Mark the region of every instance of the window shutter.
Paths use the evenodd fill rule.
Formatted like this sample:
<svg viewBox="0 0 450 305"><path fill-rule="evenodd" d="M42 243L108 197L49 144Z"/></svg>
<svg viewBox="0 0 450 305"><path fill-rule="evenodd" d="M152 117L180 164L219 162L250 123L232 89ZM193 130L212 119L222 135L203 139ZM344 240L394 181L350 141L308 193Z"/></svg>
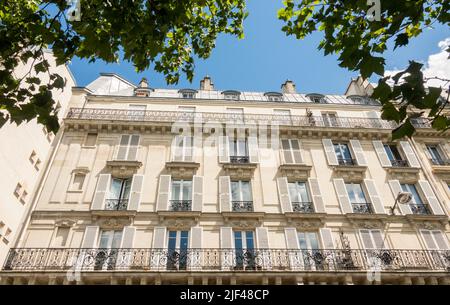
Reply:
<svg viewBox="0 0 450 305"><path fill-rule="evenodd" d="M291 146L295 164L302 164L303 162L301 151L301 144L299 140L295 139L291 139Z"/></svg>
<svg viewBox="0 0 450 305"><path fill-rule="evenodd" d="M400 141L400 144L405 155L407 159L410 166L416 168L420 168L420 164L415 154L414 153L412 148L409 142L405 141Z"/></svg>
<svg viewBox="0 0 450 305"><path fill-rule="evenodd" d="M186 162L193 162L193 154L194 148L193 137L189 136L183 136L184 146L182 150L182 160Z"/></svg>
<svg viewBox="0 0 450 305"><path fill-rule="evenodd" d="M364 150L363 150L359 140L351 140L349 141L355 157L358 165L361 166L367 166L367 159L366 161Z"/></svg>
<svg viewBox="0 0 450 305"><path fill-rule="evenodd" d="M192 148L193 155L191 159L192 162L196 162L200 163L201 161L202 152L203 144L203 140L201 131L197 132L199 133L194 133L193 140L193 150Z"/></svg>
<svg viewBox="0 0 450 305"><path fill-rule="evenodd" d="M153 237L153 249L162 249L166 248L166 227L156 227L154 228Z"/></svg>
<svg viewBox="0 0 450 305"><path fill-rule="evenodd" d="M157 210L160 211L166 211L168 210L170 195L171 180L171 176L169 175L161 175L159 180L159 184L157 202Z"/></svg>
<svg viewBox="0 0 450 305"><path fill-rule="evenodd" d="M369 230L360 230L361 240L362 238L363 248L366 249L374 249L375 247L372 241L371 235Z"/></svg>
<svg viewBox="0 0 450 305"><path fill-rule="evenodd" d="M389 184L394 197L394 203L399 192L402 192L402 189L400 184L398 180L389 180L388 182ZM411 214L412 213L409 205L407 204L402 204L398 203L397 205L403 215Z"/></svg>
<svg viewBox="0 0 450 305"><path fill-rule="evenodd" d="M231 184L230 177L228 176L220 176L219 179L219 195L220 211L223 212L230 212L231 210Z"/></svg>
<svg viewBox="0 0 450 305"><path fill-rule="evenodd" d="M322 243L323 249L335 249L335 246L333 237L331 229L327 228L320 228L319 231Z"/></svg>
<svg viewBox="0 0 450 305"><path fill-rule="evenodd" d="M91 210L103 210L104 206L104 202L108 193L108 189L110 185L111 175L109 174L100 174L99 177L96 188L93 200L91 207Z"/></svg>
<svg viewBox="0 0 450 305"><path fill-rule="evenodd" d="M386 214L383 204L376 187L374 180L370 179L366 179L364 180L366 189L370 198L371 203L375 214Z"/></svg>
<svg viewBox="0 0 450 305"><path fill-rule="evenodd" d="M422 191L425 196L428 203L434 215L445 215L445 214L441 207L439 202L432 189L431 186L428 181L424 180L420 180L418 181Z"/></svg>
<svg viewBox="0 0 450 305"><path fill-rule="evenodd" d="M203 201L203 178L204 177L195 175L193 176L192 195L192 210L195 211L202 211Z"/></svg>
<svg viewBox="0 0 450 305"><path fill-rule="evenodd" d="M229 145L229 137L227 136L219 136L218 148L219 150L219 163L228 163L230 162Z"/></svg>
<svg viewBox="0 0 450 305"><path fill-rule="evenodd" d="M384 248L384 242L383 237L380 230L371 230L370 232L372 236L376 249L380 249Z"/></svg>
<svg viewBox="0 0 450 305"><path fill-rule="evenodd" d="M250 163L257 163L259 162L258 149L258 142L257 137L253 136L249 136L251 137L248 137L249 156L249 158Z"/></svg>
<svg viewBox="0 0 450 305"><path fill-rule="evenodd" d="M220 245L221 249L229 249L234 248L233 244L233 234L232 227L221 227L220 230Z"/></svg>
<svg viewBox="0 0 450 305"><path fill-rule="evenodd" d="M189 248L196 249L201 249L202 247L202 234L203 232L202 227L192 227L191 230L190 235L190 239Z"/></svg>
<svg viewBox="0 0 450 305"><path fill-rule="evenodd" d="M338 165L338 161L335 153L334 146L331 139L322 139L322 141L327 160L329 165Z"/></svg>
<svg viewBox="0 0 450 305"><path fill-rule="evenodd" d="M385 150L384 145L382 142L382 141L375 140L372 142L377 155L382 167L391 167L392 165Z"/></svg>
<svg viewBox="0 0 450 305"><path fill-rule="evenodd" d="M294 161L291 152L291 148L290 141L287 139L282 139L281 142L281 152L282 156L283 164L290 164L294 163Z"/></svg>
<svg viewBox="0 0 450 305"><path fill-rule="evenodd" d="M257 227L256 230L256 236L258 249L269 249L268 233L268 229L264 227Z"/></svg>
<svg viewBox="0 0 450 305"><path fill-rule="evenodd" d="M183 140L183 136L179 135L177 135L173 138L171 148L171 161L175 162L179 162L183 160L183 150L180 146Z"/></svg>
<svg viewBox="0 0 450 305"><path fill-rule="evenodd" d="M116 156L116 160L126 160L129 142L130 140L130 135L122 135L120 141Z"/></svg>
<svg viewBox="0 0 450 305"><path fill-rule="evenodd" d="M318 213L325 213L325 209L323 200L319 184L318 179L314 178L308 178L308 181L310 192L314 206L315 212Z"/></svg>
<svg viewBox="0 0 450 305"><path fill-rule="evenodd" d="M120 248L130 249L133 248L135 232L136 232L136 228L132 226L125 226L123 229L123 231L121 243Z"/></svg>
<svg viewBox="0 0 450 305"><path fill-rule="evenodd" d="M432 250L436 250L437 248L437 246L432 236L432 234L431 230L421 230L421 234L424 240L427 247L427 249Z"/></svg>
<svg viewBox="0 0 450 305"><path fill-rule="evenodd" d="M128 210L132 210L135 211L139 210L140 203L141 199L141 195L143 186L144 175L142 175L134 174L132 180L131 189L128 206Z"/></svg>
<svg viewBox="0 0 450 305"><path fill-rule="evenodd" d="M449 246L445 236L441 231L437 230L433 230L432 233L436 242L437 246L438 249L443 250L449 250Z"/></svg>
<svg viewBox="0 0 450 305"><path fill-rule="evenodd" d="M349 213L353 213L353 211L348 195L345 184L343 179L333 179L334 184L340 205L342 213L345 214Z"/></svg>
<svg viewBox="0 0 450 305"><path fill-rule="evenodd" d="M97 226L87 226L84 233L83 240L81 246L81 248L85 249L96 248L97 246L97 240L99 233L99 227Z"/></svg>
<svg viewBox="0 0 450 305"><path fill-rule="evenodd" d="M296 228L285 228L285 233L286 245L287 249L292 249L296 250L300 248L298 239L297 232Z"/></svg>
<svg viewBox="0 0 450 305"><path fill-rule="evenodd" d="M140 136L138 135L131 135L130 146L129 144L128 152L126 160L131 161L136 161L137 159L137 155L139 144Z"/></svg>
<svg viewBox="0 0 450 305"><path fill-rule="evenodd" d="M291 201L289 193L288 185L288 181L286 177L279 177L281 178L277 178L277 183L279 196L281 205L281 209L282 213L291 212L292 212L292 208Z"/></svg>

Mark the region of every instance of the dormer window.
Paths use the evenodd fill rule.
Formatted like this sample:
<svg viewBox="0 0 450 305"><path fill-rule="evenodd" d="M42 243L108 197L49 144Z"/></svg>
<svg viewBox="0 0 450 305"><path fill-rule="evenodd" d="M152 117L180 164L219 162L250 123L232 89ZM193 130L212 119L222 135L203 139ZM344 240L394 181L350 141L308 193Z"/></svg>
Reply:
<svg viewBox="0 0 450 305"><path fill-rule="evenodd" d="M320 94L310 94L306 95L313 103L326 103L325 96Z"/></svg>
<svg viewBox="0 0 450 305"><path fill-rule="evenodd" d="M283 101L283 95L281 93L275 92L268 92L264 94L267 98L268 101L273 102L279 102Z"/></svg>
<svg viewBox="0 0 450 305"><path fill-rule="evenodd" d="M354 103L356 104L367 105L372 104L376 104L376 101L366 96L352 95L347 97L349 99Z"/></svg>
<svg viewBox="0 0 450 305"><path fill-rule="evenodd" d="M179 92L182 98L185 99L194 99L197 92L196 90L190 89L181 89L183 90L179 90Z"/></svg>
<svg viewBox="0 0 450 305"><path fill-rule="evenodd" d="M242 94L238 91L230 90L226 90L228 91L223 91L222 94L224 95L224 99L227 100L239 100L240 98L240 94Z"/></svg>

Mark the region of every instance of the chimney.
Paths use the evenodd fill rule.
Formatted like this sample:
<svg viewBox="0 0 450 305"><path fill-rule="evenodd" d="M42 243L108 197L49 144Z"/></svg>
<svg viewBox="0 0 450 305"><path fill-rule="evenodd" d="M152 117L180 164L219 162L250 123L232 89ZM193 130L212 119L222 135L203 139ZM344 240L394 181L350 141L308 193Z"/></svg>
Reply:
<svg viewBox="0 0 450 305"><path fill-rule="evenodd" d="M200 90L203 90L210 91L214 90L214 84L213 84L211 79L207 74L200 82Z"/></svg>
<svg viewBox="0 0 450 305"><path fill-rule="evenodd" d="M139 83L139 85L135 90L135 95L139 97L149 97L152 90L149 87L147 79L144 76Z"/></svg>
<svg viewBox="0 0 450 305"><path fill-rule="evenodd" d="M281 87L283 93L296 93L296 88L294 82L290 80L286 80L286 81Z"/></svg>

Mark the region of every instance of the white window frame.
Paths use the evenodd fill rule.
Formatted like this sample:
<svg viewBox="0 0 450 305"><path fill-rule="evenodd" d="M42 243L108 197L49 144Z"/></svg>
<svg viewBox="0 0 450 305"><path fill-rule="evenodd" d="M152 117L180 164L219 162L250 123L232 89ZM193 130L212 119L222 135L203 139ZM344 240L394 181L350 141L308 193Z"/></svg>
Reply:
<svg viewBox="0 0 450 305"><path fill-rule="evenodd" d="M181 157L181 162L190 161L192 160L193 156L193 150L194 146L193 143L194 139L193 136L183 136L179 136L180 141L177 141L175 149L178 149L180 153ZM190 155L186 154L190 151ZM190 139L190 141L187 140Z"/></svg>
<svg viewBox="0 0 450 305"><path fill-rule="evenodd" d="M238 183L238 192L239 200L234 200L236 199L232 197L233 196L233 192L231 191L231 194L230 194L232 198L231 199L232 203L234 201L247 201L247 200L243 200L243 186L242 188L243 183L247 183L249 188L250 200L248 200L253 202L253 198L252 185L251 181L239 180L232 180L230 186L230 187L232 191L232 187L233 183Z"/></svg>
<svg viewBox="0 0 450 305"><path fill-rule="evenodd" d="M360 229L359 232L359 237L362 247L362 249L369 250L377 250L388 249L387 244L387 240L382 230L380 229ZM372 246L375 246L371 248L366 248L364 242L363 236L362 232L365 231L369 232L370 237L372 245ZM378 231L379 232L382 239L383 243L381 246L381 248L377 248L377 245L374 237L373 234L374 231Z"/></svg>
<svg viewBox="0 0 450 305"><path fill-rule="evenodd" d="M171 179L171 199L169 200L192 200L192 196L193 192L192 188L193 182L192 180L181 179L177 180L175 179ZM179 198L173 198L173 197L175 193L173 189L174 185L175 184L179 184L180 186ZM189 199L183 199L185 191L186 192L188 192L188 195L190 193ZM186 190L190 188L190 191Z"/></svg>

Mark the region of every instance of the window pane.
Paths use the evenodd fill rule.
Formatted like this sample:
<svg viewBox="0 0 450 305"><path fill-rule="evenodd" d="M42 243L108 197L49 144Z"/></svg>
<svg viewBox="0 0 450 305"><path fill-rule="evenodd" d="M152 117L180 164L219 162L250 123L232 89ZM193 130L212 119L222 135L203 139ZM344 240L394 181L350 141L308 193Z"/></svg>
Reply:
<svg viewBox="0 0 450 305"><path fill-rule="evenodd" d="M288 183L289 192L290 196L292 202L299 202L300 200L300 198L297 189L296 183Z"/></svg>
<svg viewBox="0 0 450 305"><path fill-rule="evenodd" d="M192 196L192 181L183 181L182 196L182 200L191 200Z"/></svg>
<svg viewBox="0 0 450 305"><path fill-rule="evenodd" d="M300 248L301 249L305 250L307 249L307 245L305 233L301 232L299 232L298 235L299 242Z"/></svg>
<svg viewBox="0 0 450 305"><path fill-rule="evenodd" d="M311 249L319 249L319 245L317 235L315 232L308 232L307 235L306 235L310 245Z"/></svg>
<svg viewBox="0 0 450 305"><path fill-rule="evenodd" d="M238 142L238 148L237 155L240 156L246 156L247 154L246 140L244 139L239 139Z"/></svg>
<svg viewBox="0 0 450 305"><path fill-rule="evenodd" d="M287 139L283 139L282 142L282 146L283 150L290 150L290 141Z"/></svg>
<svg viewBox="0 0 450 305"><path fill-rule="evenodd" d="M125 179L123 180L122 191L121 198L119 199L128 199L129 197L131 186L132 179Z"/></svg>
<svg viewBox="0 0 450 305"><path fill-rule="evenodd" d="M75 190L82 190L83 184L84 184L85 176L84 174L75 174L74 177L73 181L73 185L72 189Z"/></svg>
<svg viewBox="0 0 450 305"><path fill-rule="evenodd" d="M240 201L240 195L239 182L237 181L233 181L232 180L231 185L232 201Z"/></svg>
<svg viewBox="0 0 450 305"><path fill-rule="evenodd" d="M250 186L250 182L246 181L242 181L241 183L242 201L252 201L252 196Z"/></svg>
<svg viewBox="0 0 450 305"><path fill-rule="evenodd" d="M251 231L246 231L246 245L247 249L254 249L254 247L253 232Z"/></svg>
<svg viewBox="0 0 450 305"><path fill-rule="evenodd" d="M182 197L180 197L181 191L181 186L180 181L172 181L172 200L178 200Z"/></svg>
<svg viewBox="0 0 450 305"><path fill-rule="evenodd" d="M188 231L181 231L180 244L180 249L187 249L188 247Z"/></svg>
<svg viewBox="0 0 450 305"><path fill-rule="evenodd" d="M109 243L110 237L112 233L112 231L103 231L101 234L101 236L99 246L101 248L107 248L109 247Z"/></svg>
<svg viewBox="0 0 450 305"><path fill-rule="evenodd" d="M110 198L108 199L119 199L120 194L122 185L122 179L113 178L111 182L110 193Z"/></svg>
<svg viewBox="0 0 450 305"><path fill-rule="evenodd" d="M169 231L168 248L170 250L172 250L176 248L176 239L177 231Z"/></svg>
<svg viewBox="0 0 450 305"><path fill-rule="evenodd" d="M111 248L120 248L121 241L122 235L122 231L114 231L114 234L112 243Z"/></svg>
<svg viewBox="0 0 450 305"><path fill-rule="evenodd" d="M235 248L238 249L242 249L242 236L240 231L236 231L234 232L235 240Z"/></svg>
<svg viewBox="0 0 450 305"><path fill-rule="evenodd" d="M310 202L309 196L308 194L307 187L305 182L298 182L297 185L298 192L301 199L301 202Z"/></svg>
<svg viewBox="0 0 450 305"><path fill-rule="evenodd" d="M71 228L59 227L57 230L57 232L55 240L55 246L65 246L67 241L68 236L70 229Z"/></svg>
<svg viewBox="0 0 450 305"><path fill-rule="evenodd" d="M412 202L416 204L423 204L423 203L420 196L414 184L401 184L401 185L403 191L408 192L412 194Z"/></svg>

